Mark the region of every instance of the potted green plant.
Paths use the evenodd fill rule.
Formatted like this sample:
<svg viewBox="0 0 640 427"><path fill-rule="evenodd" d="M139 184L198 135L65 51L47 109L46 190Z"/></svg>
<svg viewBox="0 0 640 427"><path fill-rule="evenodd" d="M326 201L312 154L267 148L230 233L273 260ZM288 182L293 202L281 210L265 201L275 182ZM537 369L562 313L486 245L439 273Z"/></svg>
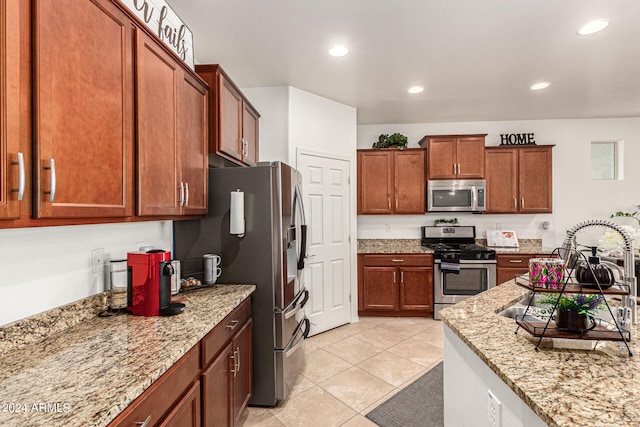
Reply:
<svg viewBox="0 0 640 427"><path fill-rule="evenodd" d="M556 326L560 329L564 329L575 332L581 332L587 330L592 329L596 326L595 317L596 312L603 309L605 305L603 294L579 294L565 294L561 295L555 294L547 294L537 303L541 305L552 307L556 306L557 313L555 318Z"/></svg>
<svg viewBox="0 0 640 427"><path fill-rule="evenodd" d="M382 134L379 136L378 141L374 142L372 148L378 149L385 148L396 147L401 150L407 146L408 142L407 137L399 133L395 133L391 135L386 134Z"/></svg>

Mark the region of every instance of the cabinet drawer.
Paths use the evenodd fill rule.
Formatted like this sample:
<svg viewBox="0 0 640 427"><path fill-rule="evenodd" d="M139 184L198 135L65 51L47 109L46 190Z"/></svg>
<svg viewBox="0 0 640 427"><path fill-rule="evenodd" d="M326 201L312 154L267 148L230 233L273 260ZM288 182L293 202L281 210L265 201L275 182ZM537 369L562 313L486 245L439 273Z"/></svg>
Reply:
<svg viewBox="0 0 640 427"><path fill-rule="evenodd" d="M113 427L117 426L128 427L142 423L150 416L149 426L154 426L159 424L166 414L189 388L200 373L200 345L196 344L188 353L179 360L116 418L109 426Z"/></svg>
<svg viewBox="0 0 640 427"><path fill-rule="evenodd" d="M227 316L212 330L202 339L202 367L206 368L215 356L232 337L233 335L241 329L243 324L248 320L251 314L251 299L247 298Z"/></svg>
<svg viewBox="0 0 640 427"><path fill-rule="evenodd" d="M497 267L516 268L522 267L523 268L528 268L530 258L543 257L546 255L526 254L511 254L507 255L496 255Z"/></svg>
<svg viewBox="0 0 640 427"><path fill-rule="evenodd" d="M363 258L364 266L427 266L425 267L433 266L433 255L427 254L428 255L414 254L396 254L390 255L386 254L384 255L364 255Z"/></svg>

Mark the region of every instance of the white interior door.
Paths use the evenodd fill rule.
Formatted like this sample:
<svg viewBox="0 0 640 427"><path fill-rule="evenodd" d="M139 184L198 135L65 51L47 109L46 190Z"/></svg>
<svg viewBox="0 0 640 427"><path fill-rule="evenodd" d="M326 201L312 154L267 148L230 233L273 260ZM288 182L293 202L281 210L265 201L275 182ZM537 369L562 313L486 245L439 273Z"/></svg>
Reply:
<svg viewBox="0 0 640 427"><path fill-rule="evenodd" d="M350 207L349 176L350 166L349 161L317 154L298 152L297 168L303 175L303 197L308 224L307 251L308 256L303 279L310 294L305 310L307 316L311 322L311 336L347 323L351 321L350 285L351 263L349 235L350 231Z"/></svg>

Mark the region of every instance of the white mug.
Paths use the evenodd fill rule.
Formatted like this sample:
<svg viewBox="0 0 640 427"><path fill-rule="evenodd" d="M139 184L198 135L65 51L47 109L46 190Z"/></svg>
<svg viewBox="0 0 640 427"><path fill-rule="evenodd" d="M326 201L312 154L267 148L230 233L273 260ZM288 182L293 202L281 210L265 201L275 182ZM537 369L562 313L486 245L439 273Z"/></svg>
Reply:
<svg viewBox="0 0 640 427"><path fill-rule="evenodd" d="M221 258L219 255L211 254L203 254L204 264L204 284L212 284L216 283L217 278L221 275L221 268L217 267L221 264Z"/></svg>

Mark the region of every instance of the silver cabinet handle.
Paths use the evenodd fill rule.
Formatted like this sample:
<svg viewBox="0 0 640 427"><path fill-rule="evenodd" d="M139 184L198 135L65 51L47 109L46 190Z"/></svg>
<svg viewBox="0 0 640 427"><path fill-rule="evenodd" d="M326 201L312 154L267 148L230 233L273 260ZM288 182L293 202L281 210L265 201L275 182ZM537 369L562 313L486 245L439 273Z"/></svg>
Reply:
<svg viewBox="0 0 640 427"><path fill-rule="evenodd" d="M524 261L520 260L516 260L512 259L508 261L510 262L508 263L521 263Z"/></svg>
<svg viewBox="0 0 640 427"><path fill-rule="evenodd" d="M241 368L241 364L240 349L239 347L236 348L236 352L237 358L236 356L237 366L236 371L239 372L240 372Z"/></svg>
<svg viewBox="0 0 640 427"><path fill-rule="evenodd" d="M388 208L391 209L391 200L389 196L388 199Z"/></svg>
<svg viewBox="0 0 640 427"><path fill-rule="evenodd" d="M142 427L147 427L151 420L151 415L150 415L144 420L146 421L140 422L135 422L132 424L137 425L138 425Z"/></svg>
<svg viewBox="0 0 640 427"><path fill-rule="evenodd" d="M393 275L393 282L395 285L396 281L396 273L394 270Z"/></svg>
<svg viewBox="0 0 640 427"><path fill-rule="evenodd" d="M395 202L395 208L398 209L398 200L396 197Z"/></svg>
<svg viewBox="0 0 640 427"><path fill-rule="evenodd" d="M184 204L184 186L182 182L180 182L179 190L180 188L180 190L178 202L179 202L179 206L181 206L181 208Z"/></svg>
<svg viewBox="0 0 640 427"><path fill-rule="evenodd" d="M461 166L459 162L458 164L458 173L457 171L458 175L461 173Z"/></svg>
<svg viewBox="0 0 640 427"><path fill-rule="evenodd" d="M55 162L53 158L49 158L49 166L44 168L46 169L44 170L50 170L50 191L45 191L44 194L49 194L49 202L53 203L55 198L56 188L56 175Z"/></svg>
<svg viewBox="0 0 640 427"><path fill-rule="evenodd" d="M185 197L185 201L184 206L188 206L189 202L189 187L187 182L184 183L184 184L186 196Z"/></svg>
<svg viewBox="0 0 640 427"><path fill-rule="evenodd" d="M19 178L18 189L12 189L12 192L18 192L18 201L22 201L24 197L25 183L25 174L24 161L24 157L22 152L17 152L17 162L11 162L12 165L17 165L19 170Z"/></svg>
<svg viewBox="0 0 640 427"><path fill-rule="evenodd" d="M400 280L401 283L404 283L404 278L403 273L404 275L403 271L401 271Z"/></svg>
<svg viewBox="0 0 640 427"><path fill-rule="evenodd" d="M390 261L395 262L404 262L404 259L393 259Z"/></svg>
<svg viewBox="0 0 640 427"><path fill-rule="evenodd" d="M230 356L233 361L233 368L229 371L232 373L235 378L237 374L236 352L235 350L234 350L231 356Z"/></svg>
<svg viewBox="0 0 640 427"><path fill-rule="evenodd" d="M228 326L227 324L227 328L231 330L235 329L235 328L239 323L239 321L237 320L232 320Z"/></svg>
<svg viewBox="0 0 640 427"><path fill-rule="evenodd" d="M516 198L512 199L514 200L514 209L517 209L517 200Z"/></svg>
<svg viewBox="0 0 640 427"><path fill-rule="evenodd" d="M522 197L521 200L521 208L523 209L525 208L524 203L524 197Z"/></svg>

